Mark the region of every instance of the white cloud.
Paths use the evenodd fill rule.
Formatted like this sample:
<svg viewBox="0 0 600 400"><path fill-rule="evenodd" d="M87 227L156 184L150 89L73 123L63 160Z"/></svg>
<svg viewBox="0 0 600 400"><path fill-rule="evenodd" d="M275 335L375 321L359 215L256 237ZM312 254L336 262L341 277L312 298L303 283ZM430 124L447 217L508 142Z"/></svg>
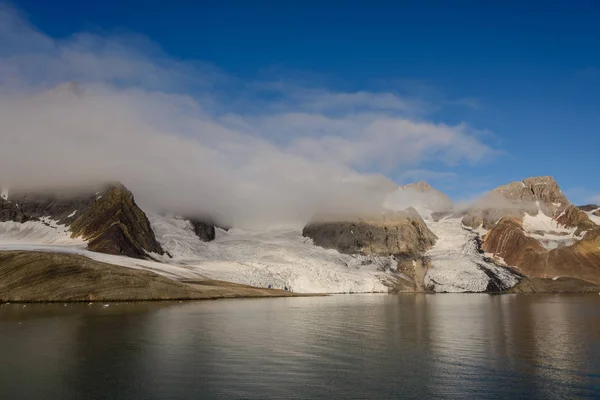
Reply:
<svg viewBox="0 0 600 400"><path fill-rule="evenodd" d="M316 88L300 88L296 83L278 82L276 97L263 96L269 82L245 82L204 64L186 63L168 57L142 36L101 36L81 33L65 40L55 40L37 31L5 5L0 10L0 182L13 186L61 185L91 181L120 180L130 187L143 204L191 213L219 214L229 223L250 227L280 223L303 223L315 213L372 211L395 186L376 171L415 168L432 159L450 165L465 162L476 162L495 153L464 124L452 126L422 120L428 105L392 93L359 91L345 92ZM79 88L67 84L46 92L58 83L74 80L81 83ZM373 171L367 175L356 170Z"/></svg>
<svg viewBox="0 0 600 400"><path fill-rule="evenodd" d="M407 170L400 175L400 181L403 183L411 183L419 181L426 181L429 183L438 181L451 182L456 181L459 175L453 172L443 171L436 171L420 169L415 169L411 170Z"/></svg>

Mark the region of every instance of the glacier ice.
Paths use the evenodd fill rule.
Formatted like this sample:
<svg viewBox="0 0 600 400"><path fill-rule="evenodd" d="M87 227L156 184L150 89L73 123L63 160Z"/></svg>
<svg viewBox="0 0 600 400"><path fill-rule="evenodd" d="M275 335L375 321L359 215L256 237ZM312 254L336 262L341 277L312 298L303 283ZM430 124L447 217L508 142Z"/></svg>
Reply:
<svg viewBox="0 0 600 400"><path fill-rule="evenodd" d="M476 241L478 234L463 227L459 218L446 218L437 222L427 221L428 226L438 238L437 242L425 255L429 257L431 265L424 278L424 286L432 288L436 292L482 292L509 288L519 283L519 277L507 269L485 260L485 256L479 252L478 246Z"/></svg>

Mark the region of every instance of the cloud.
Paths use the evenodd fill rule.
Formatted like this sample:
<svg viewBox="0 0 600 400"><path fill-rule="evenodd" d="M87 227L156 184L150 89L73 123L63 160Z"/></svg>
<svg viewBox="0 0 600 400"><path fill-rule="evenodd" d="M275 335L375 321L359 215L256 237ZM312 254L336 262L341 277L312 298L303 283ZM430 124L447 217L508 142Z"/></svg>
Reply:
<svg viewBox="0 0 600 400"><path fill-rule="evenodd" d="M0 6L0 175L0 182L13 188L79 184L119 179L134 191L138 200L148 208L217 215L226 223L244 227L303 224L316 213L377 211L387 195L397 187L380 172L417 168L432 159L446 164L475 163L495 153L467 124L446 125L422 119L428 109L424 103L389 92L338 91L320 87L299 86L296 82L267 81L263 78L252 81L237 78L205 63L180 61L167 56L149 40L134 34L98 36L83 32L58 41L38 31L10 7ZM79 84L63 84L74 80Z"/></svg>
<svg viewBox="0 0 600 400"><path fill-rule="evenodd" d="M457 180L458 174L448 171L436 171L420 169L415 169L411 170L408 170L400 174L399 180L403 183L411 183L419 181L426 181L430 183L438 181L449 182L449 181L453 182Z"/></svg>

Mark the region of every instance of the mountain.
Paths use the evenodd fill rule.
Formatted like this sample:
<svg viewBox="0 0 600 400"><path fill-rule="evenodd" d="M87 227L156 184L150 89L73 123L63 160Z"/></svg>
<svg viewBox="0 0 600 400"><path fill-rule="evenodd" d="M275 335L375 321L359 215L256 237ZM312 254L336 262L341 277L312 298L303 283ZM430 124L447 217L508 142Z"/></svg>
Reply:
<svg viewBox="0 0 600 400"><path fill-rule="evenodd" d="M600 285L600 227L590 217L589 213L571 204L566 198L553 178L548 176L527 178L521 182L515 182L494 189L463 216L461 224L484 233L482 240L482 249L500 263L513 267L526 277L532 279L557 279L561 277L577 279Z"/></svg>
<svg viewBox="0 0 600 400"><path fill-rule="evenodd" d="M528 178L520 182L513 182L495 189L479 200L464 214L462 221L464 225L476 229L481 227L485 230L489 229L497 223L501 218L508 217L523 219L525 215L536 215L540 213L557 221L560 217L560 224L566 227L575 227L582 231L591 229L594 225L583 211L571 204L566 198L553 178L548 176Z"/></svg>
<svg viewBox="0 0 600 400"><path fill-rule="evenodd" d="M245 231L235 227L220 228L210 216L201 213L185 217L143 212L126 186L116 183L93 187L31 191L1 190L0 207L0 298L28 300L141 299L207 296L207 286L242 285L233 291L240 294L250 287L271 287L305 293L422 292L592 291L600 285L600 243L599 208L592 205L577 207L570 204L552 177L537 177L511 183L493 190L466 210L452 212L452 201L425 182L396 187L376 214L317 216L301 230L291 229ZM195 288L203 293L189 292L192 280ZM207 279L230 283L207 283Z"/></svg>
<svg viewBox="0 0 600 400"><path fill-rule="evenodd" d="M71 238L79 238L86 241L88 250L137 258L146 258L151 253L160 255L164 253L160 245L156 240L146 215L136 204L132 193L121 184L111 184L95 189L61 191L23 192L10 193L6 199L0 199L0 221L11 221L21 223L29 222L69 233Z"/></svg>
<svg viewBox="0 0 600 400"><path fill-rule="evenodd" d="M415 259L420 257L422 253L432 246L437 238L429 229L424 221L415 210L404 212L385 213L377 216L359 217L333 217L319 221L315 221L306 225L302 232L303 236L311 238L314 244L322 247L334 249L345 254L355 254L379 256L388 256L392 255L398 258L406 258Z"/></svg>

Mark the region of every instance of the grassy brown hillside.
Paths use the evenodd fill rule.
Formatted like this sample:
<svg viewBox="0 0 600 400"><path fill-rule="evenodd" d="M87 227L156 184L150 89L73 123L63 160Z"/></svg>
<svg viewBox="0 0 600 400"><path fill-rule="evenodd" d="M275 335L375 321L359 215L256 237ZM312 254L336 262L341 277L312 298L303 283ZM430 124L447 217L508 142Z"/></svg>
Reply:
<svg viewBox="0 0 600 400"><path fill-rule="evenodd" d="M0 253L0 301L24 302L115 301L209 299L247 297L271 297L294 296L293 293L279 290L259 288L212 280L204 280L189 282L179 282L168 279L151 272L123 267L95 261L80 255L39 252L7 251Z"/></svg>

